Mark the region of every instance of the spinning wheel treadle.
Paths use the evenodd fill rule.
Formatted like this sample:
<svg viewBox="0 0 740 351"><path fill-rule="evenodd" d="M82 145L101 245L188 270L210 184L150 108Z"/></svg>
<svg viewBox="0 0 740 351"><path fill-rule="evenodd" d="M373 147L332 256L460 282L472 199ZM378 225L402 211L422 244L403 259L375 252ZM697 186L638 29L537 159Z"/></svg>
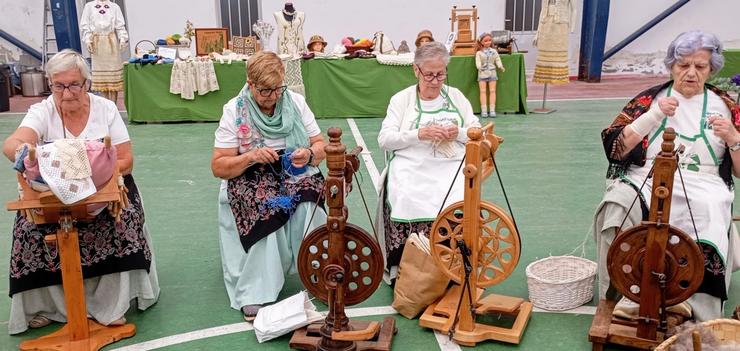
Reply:
<svg viewBox="0 0 740 351"><path fill-rule="evenodd" d="M364 230L352 224L346 224L344 234L346 245L343 268L348 272L345 278L347 282L347 288L344 300L346 305L353 305L361 302L371 296L378 286L382 278L383 270L383 264L380 247ZM327 304L329 292L325 284L327 280L323 271L329 264L329 232L326 225L322 225L311 232L304 240L299 251L298 260L299 274L303 284L311 294Z"/></svg>
<svg viewBox="0 0 740 351"><path fill-rule="evenodd" d="M515 269L520 257L521 243L520 238L510 217L496 205L480 201L480 228L478 260L478 272L476 286L483 288L498 284L507 278ZM448 206L437 218L433 224L430 236L432 257L447 276L460 285L465 277L462 256L457 245L457 240L463 240L463 227L464 201Z"/></svg>
<svg viewBox="0 0 740 351"><path fill-rule="evenodd" d="M689 298L701 286L702 280L695 278L702 276L704 267L704 257L699 247L690 236L677 228L670 225L664 260L665 264L666 285L665 292L665 302L668 306L677 304ZM642 269L646 253L646 242L648 238L648 228L642 225L633 228L619 235L610 247L607 259L607 266L612 285L621 293L631 300L639 303L641 298L640 289L643 274Z"/></svg>

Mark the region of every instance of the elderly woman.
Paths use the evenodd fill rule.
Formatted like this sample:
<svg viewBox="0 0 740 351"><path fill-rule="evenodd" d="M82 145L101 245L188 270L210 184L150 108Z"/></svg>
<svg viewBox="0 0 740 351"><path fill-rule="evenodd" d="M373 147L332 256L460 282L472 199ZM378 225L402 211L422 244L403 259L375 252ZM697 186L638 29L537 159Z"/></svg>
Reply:
<svg viewBox="0 0 740 351"><path fill-rule="evenodd" d="M693 236L698 233L698 243L704 254L704 279L699 289L687 302L693 310L694 317L700 321L722 317L723 303L727 298L731 272L737 263L737 235L732 224L733 176L740 176L740 109L725 92L706 83L707 79L723 66L722 45L714 35L698 31L681 33L668 47L665 65L671 71L672 80L643 92L629 102L611 125L602 132L603 143L609 164L607 192L597 212L594 230L598 240L600 271L600 294L603 299L610 282L606 268L606 255L617 230L624 230L646 219L653 179L648 177L653 161L660 149L662 132L669 126L677 132L676 143L686 148L678 159L683 181L675 174L670 224ZM615 310L615 314L631 318L640 306L623 298ZM641 205L628 210L640 186L646 181L640 195ZM620 224L626 216L626 224L620 228Z"/></svg>
<svg viewBox="0 0 740 351"><path fill-rule="evenodd" d="M276 300L284 282L284 273L297 273L296 260L302 239L308 231L326 222L322 196L324 180L317 166L325 158L323 137L315 119L303 96L286 90L284 83L285 72L282 60L273 52L258 52L248 60L247 83L238 96L230 100L224 107L219 126L215 133L215 142L211 165L214 176L222 178L219 200L219 226L224 280L232 309L241 309L246 320L253 320L262 305Z"/></svg>
<svg viewBox="0 0 740 351"><path fill-rule="evenodd" d="M437 41L420 46L415 52L414 73L418 80L416 84L396 93L391 99L377 140L381 148L392 155L383 173L384 183L378 210L379 227L381 247L385 250L386 270L390 279L395 279L406 239L412 232L429 234L432 223L442 208L463 199L463 175L458 175L453 185L452 183L464 155L468 128L481 126L468 100L458 89L445 85L449 55L444 45ZM446 197L447 191L451 188L450 194Z"/></svg>
<svg viewBox="0 0 740 351"><path fill-rule="evenodd" d="M137 299L139 309L143 310L157 302L159 289L151 242L145 223L141 197L131 174L133 163L129 134L115 103L87 92L90 82L90 70L80 53L64 49L47 62L46 71L52 93L50 97L39 103L32 105L17 130L6 139L2 151L13 162L25 144L38 145L61 139L76 139L93 140L109 136L117 152L117 164L126 184L130 206L121 213L121 223L116 224L107 211L102 211L90 223L77 223L80 240L81 261L88 314L100 323L105 325L125 323L124 314L129 308L131 299ZM41 327L53 321L64 322L66 318L57 247L44 245L43 236L56 232L58 225L34 225L18 213L13 227L10 272L10 294L12 301L8 329L11 334L23 332L29 327Z"/></svg>

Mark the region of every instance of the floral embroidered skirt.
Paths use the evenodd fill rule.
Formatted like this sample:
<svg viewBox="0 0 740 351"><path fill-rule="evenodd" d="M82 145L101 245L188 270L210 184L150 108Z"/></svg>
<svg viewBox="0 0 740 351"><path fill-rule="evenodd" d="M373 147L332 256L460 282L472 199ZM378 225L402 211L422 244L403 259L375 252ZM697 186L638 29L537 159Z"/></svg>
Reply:
<svg viewBox="0 0 740 351"><path fill-rule="evenodd" d="M77 222L75 226L79 232L80 251L83 279L113 273L141 269L149 271L152 255L143 231L144 217L142 202L138 189L131 174L123 178L128 191L129 206L121 212L121 222L117 223L107 210L102 211L92 222ZM48 245L44 242L44 236L55 233L60 226L56 224L34 225L18 213L14 222L9 276L9 295L32 289L61 284L59 253L56 246Z"/></svg>
<svg viewBox="0 0 740 351"><path fill-rule="evenodd" d="M423 233L428 236L430 232L433 223L432 221L424 222L412 222L406 223L393 221L391 218L391 212L390 207L386 203L383 207L384 226L386 251L387 255L386 260L386 270L391 274L390 278L395 279L397 270L395 269L400 263L406 241L411 233Z"/></svg>
<svg viewBox="0 0 740 351"><path fill-rule="evenodd" d="M288 221L296 207L299 203L308 202L318 203L323 209L324 200L321 195L324 189L324 179L321 173L306 176L294 179L284 174L281 162L277 161L271 164L262 164L253 166L247 169L242 175L228 180L227 190L229 202L244 250L248 252L250 247L255 243L281 227ZM286 201L277 201L281 199L290 199Z"/></svg>

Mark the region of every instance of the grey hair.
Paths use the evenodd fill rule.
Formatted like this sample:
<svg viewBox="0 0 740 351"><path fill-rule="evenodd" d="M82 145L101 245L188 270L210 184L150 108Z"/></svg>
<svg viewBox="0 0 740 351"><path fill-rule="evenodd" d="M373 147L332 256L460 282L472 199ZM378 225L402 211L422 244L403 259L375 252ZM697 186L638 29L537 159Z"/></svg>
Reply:
<svg viewBox="0 0 740 351"><path fill-rule="evenodd" d="M708 50L711 54L710 64L711 72L714 73L722 69L724 62L724 58L722 54L722 44L718 38L713 34L697 30L680 33L677 38L672 41L668 48L664 64L670 70L675 63L681 58L693 54L699 50Z"/></svg>
<svg viewBox="0 0 740 351"><path fill-rule="evenodd" d="M450 58L449 52L448 52L446 47L442 43L436 42L430 42L422 45L416 49L414 57L414 62L417 66L421 66L425 63L429 61L436 60L440 59L444 61L445 65L449 64Z"/></svg>
<svg viewBox="0 0 740 351"><path fill-rule="evenodd" d="M78 69L83 77L87 80L91 80L91 73L87 61L83 58L81 54L71 49L64 49L53 56L46 64L46 76L51 83L52 79L52 76L59 73L71 70Z"/></svg>

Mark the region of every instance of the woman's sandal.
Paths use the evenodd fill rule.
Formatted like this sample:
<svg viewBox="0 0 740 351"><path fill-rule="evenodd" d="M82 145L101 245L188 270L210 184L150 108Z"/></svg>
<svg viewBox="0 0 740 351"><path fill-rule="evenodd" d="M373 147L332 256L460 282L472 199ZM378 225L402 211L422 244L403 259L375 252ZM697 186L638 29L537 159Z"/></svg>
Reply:
<svg viewBox="0 0 740 351"><path fill-rule="evenodd" d="M254 321L259 310L259 309L263 307L262 305L246 305L242 307L243 316L245 321L250 322Z"/></svg>
<svg viewBox="0 0 740 351"><path fill-rule="evenodd" d="M44 327L52 323L52 321L48 318L42 315L35 315L28 323L29 328L35 329Z"/></svg>

